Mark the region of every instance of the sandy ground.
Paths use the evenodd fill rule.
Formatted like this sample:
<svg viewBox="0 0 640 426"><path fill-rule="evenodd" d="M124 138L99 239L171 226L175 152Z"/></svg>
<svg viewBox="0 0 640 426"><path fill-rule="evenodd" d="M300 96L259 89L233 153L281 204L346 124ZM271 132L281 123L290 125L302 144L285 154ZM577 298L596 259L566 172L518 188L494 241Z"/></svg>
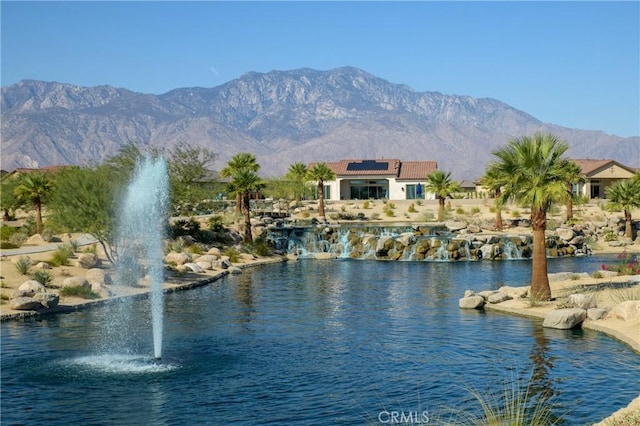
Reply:
<svg viewBox="0 0 640 426"><path fill-rule="evenodd" d="M341 213L364 214L368 221L381 224L425 222L427 218L437 216L437 201L428 200L419 205L413 203L414 212L410 211L411 201L394 201L387 203L380 201L369 202L367 207L363 201L329 202L325 206L327 219L331 222L349 223L335 217ZM30 256L33 264L49 259L58 244L43 244L21 247L31 253L23 254L10 250L0 251L0 314L4 320L21 316L26 313L9 309L8 302L14 290L30 278L19 274L14 264L15 260L24 255ZM605 279L583 278L579 280L556 281L551 283L553 296L556 300L532 307L526 299L509 301L496 305L489 305L488 309L497 310L511 314L541 318L564 301L575 286L596 286L605 282L624 281L627 277ZM613 319L594 321L586 320L582 326L603 332L623 342L640 354L640 321L629 322ZM449 220L461 220L477 224L492 223L496 214L490 211L491 202L482 200L450 200ZM227 270L215 270L200 274L179 274L168 273L164 286L166 291L175 291L209 283L227 274ZM640 423L640 395L629 406L604 421L599 425L632 425L636 418ZM603 222L612 217L622 218L622 213L606 213L598 204L574 207L575 216L584 221ZM85 276L87 271L73 265L76 259L70 258L68 266L57 267L50 270L54 285L59 284L69 276ZM595 253L640 253L640 237L634 244L624 247L612 247L603 241L591 246ZM90 301L74 297L60 299L58 311L77 309L92 303L105 303L105 299ZM149 288L143 286L135 288L113 284L109 287L115 298L147 293ZM242 268L262 264L282 261L282 257L264 257L233 264ZM503 220L520 217L525 219L529 213L526 209L511 206L503 211ZM611 307L614 302L610 297L607 290L593 291L600 307ZM564 209L560 209L548 217L560 225L565 215ZM296 215L299 220L307 220L317 215L317 207L309 212ZM527 228L514 228L503 232L525 234L531 231ZM104 255L100 255L103 269L109 271L112 267ZM634 211L633 218L640 218L640 211ZM482 232L491 232L488 227ZM78 234L70 238L79 238ZM394 208L388 209L391 203Z"/></svg>

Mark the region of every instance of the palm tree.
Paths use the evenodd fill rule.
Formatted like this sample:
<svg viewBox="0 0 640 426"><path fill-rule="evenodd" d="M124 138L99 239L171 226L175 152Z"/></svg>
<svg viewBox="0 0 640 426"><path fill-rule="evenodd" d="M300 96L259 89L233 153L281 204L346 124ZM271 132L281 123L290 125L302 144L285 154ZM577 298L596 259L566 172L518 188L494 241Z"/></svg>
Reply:
<svg viewBox="0 0 640 426"><path fill-rule="evenodd" d="M633 238L632 219L631 211L636 208L640 208L640 178L638 180L637 175L632 179L621 181L609 187L607 187L605 191L611 207L618 210L623 210L625 219L625 237L629 238Z"/></svg>
<svg viewBox="0 0 640 426"><path fill-rule="evenodd" d="M444 220L445 204L445 199L451 196L452 193L457 192L461 190L459 184L451 180L451 173L440 170L435 170L435 171L426 176L425 190L434 193L439 202L438 219L440 221Z"/></svg>
<svg viewBox="0 0 640 426"><path fill-rule="evenodd" d="M502 193L497 199L498 205L503 205L509 200L514 200L519 203L530 206L533 240L531 287L531 295L538 300L550 300L551 294L547 273L547 264L545 236L547 213L554 202L567 202L566 178L571 162L562 157L569 146L550 134L537 133L532 137L526 136L509 141L507 145L493 153L499 160L490 164L487 172L498 178Z"/></svg>
<svg viewBox="0 0 640 426"><path fill-rule="evenodd" d="M260 165L258 164L254 154L244 152L234 155L227 163L227 164L219 173L222 178L232 178L238 174L246 170L256 173L260 169ZM236 211L239 216L242 212L242 194L236 191Z"/></svg>
<svg viewBox="0 0 640 426"><path fill-rule="evenodd" d="M295 182L295 201L300 202L304 193L307 174L307 168L305 164L301 162L297 162L290 165L285 177Z"/></svg>
<svg viewBox="0 0 640 426"><path fill-rule="evenodd" d="M257 191L265 187L264 183L254 171L247 169L239 171L233 175L232 179L229 185L230 189L241 197L242 212L244 219L244 243L250 243L253 241L251 227L250 195L253 191Z"/></svg>
<svg viewBox="0 0 640 426"><path fill-rule="evenodd" d="M336 179L335 173L328 167L326 163L316 163L308 172L308 176L309 180L317 181L317 189L319 204L318 208L320 217L325 217L324 204L324 181L330 181Z"/></svg>
<svg viewBox="0 0 640 426"><path fill-rule="evenodd" d="M567 173L565 177L565 181L567 185L567 188L569 195L567 199L566 210L566 220L569 221L573 218L573 207L574 201L577 197L577 195L573 194L572 189L573 184L577 184L586 182L586 176L582 172L581 167L577 164L573 162L570 162L567 169Z"/></svg>
<svg viewBox="0 0 640 426"><path fill-rule="evenodd" d="M481 179L481 184L486 187L495 194L496 199L500 196L501 190L502 180L496 174L498 170L492 169L487 169L484 176ZM496 212L495 229L500 231L503 227L502 218L502 210L501 206L496 203Z"/></svg>
<svg viewBox="0 0 640 426"><path fill-rule="evenodd" d="M47 197L50 195L53 189L53 183L44 173L34 172L25 176L20 183L14 190L14 194L20 201L32 203L36 214L36 233L41 235L43 226L42 219L42 206Z"/></svg>

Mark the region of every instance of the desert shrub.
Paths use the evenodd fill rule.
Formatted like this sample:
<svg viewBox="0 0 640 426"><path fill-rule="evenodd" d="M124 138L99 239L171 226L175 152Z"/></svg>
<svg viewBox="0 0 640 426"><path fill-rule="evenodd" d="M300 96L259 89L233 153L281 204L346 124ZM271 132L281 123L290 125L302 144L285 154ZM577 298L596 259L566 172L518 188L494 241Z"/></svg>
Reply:
<svg viewBox="0 0 640 426"><path fill-rule="evenodd" d="M12 249L19 248L19 246L7 241L0 241L0 249Z"/></svg>
<svg viewBox="0 0 640 426"><path fill-rule="evenodd" d="M9 242L14 245L18 247L22 246L28 238L26 233L25 232L21 230L21 231L14 233L10 238Z"/></svg>
<svg viewBox="0 0 640 426"><path fill-rule="evenodd" d="M372 212L371 219L373 220L377 220L381 217L380 216L378 212L374 212L373 214Z"/></svg>
<svg viewBox="0 0 640 426"><path fill-rule="evenodd" d="M79 248L79 242L76 240L69 240L67 243L71 251L71 254L78 252Z"/></svg>
<svg viewBox="0 0 640 426"><path fill-rule="evenodd" d="M615 231L609 230L605 233L604 238L604 240L607 242L613 241L617 240L617 235Z"/></svg>
<svg viewBox="0 0 640 426"><path fill-rule="evenodd" d="M223 255L228 256L230 261L234 263L238 262L240 258L240 252L236 249L232 247L228 247L230 248L226 248L223 252Z"/></svg>
<svg viewBox="0 0 640 426"><path fill-rule="evenodd" d="M636 285L636 286L625 287L616 289L611 291L609 295L610 299L616 304L618 304L627 301L636 301L640 300L640 286Z"/></svg>
<svg viewBox="0 0 640 426"><path fill-rule="evenodd" d="M181 253L184 251L186 246L184 240L180 238L177 239L170 242L169 241L168 247L169 251L178 252L176 253Z"/></svg>
<svg viewBox="0 0 640 426"><path fill-rule="evenodd" d="M48 242L52 242L54 238L54 234L52 229L48 228L45 228L42 232L42 236L45 241Z"/></svg>
<svg viewBox="0 0 640 426"><path fill-rule="evenodd" d="M339 214L337 213L330 213L329 216L330 219L335 221L339 219Z"/></svg>
<svg viewBox="0 0 640 426"><path fill-rule="evenodd" d="M0 240L5 241L9 241L12 235L20 231L20 228L7 226L8 225L2 225L0 228Z"/></svg>
<svg viewBox="0 0 640 426"><path fill-rule="evenodd" d="M28 275L30 271L32 264L31 260L27 257L22 256L18 259L15 264L16 270L22 275Z"/></svg>
<svg viewBox="0 0 640 426"><path fill-rule="evenodd" d="M433 212L429 211L424 211L420 216L420 221L428 222L435 221L436 216L435 215Z"/></svg>
<svg viewBox="0 0 640 426"><path fill-rule="evenodd" d="M408 210L409 213L413 213L417 212L416 207L415 209L415 204L413 202L409 205Z"/></svg>
<svg viewBox="0 0 640 426"><path fill-rule="evenodd" d="M220 232L224 230L225 228L224 223L224 219L222 215L214 215L208 219L207 224L209 230L215 232Z"/></svg>
<svg viewBox="0 0 640 426"><path fill-rule="evenodd" d="M477 214L481 212L480 208L478 207L473 207L471 210L471 214Z"/></svg>
<svg viewBox="0 0 640 426"><path fill-rule="evenodd" d="M72 244L64 244L59 246L53 253L49 261L52 266L63 266L68 264L68 259L74 254L74 250Z"/></svg>
<svg viewBox="0 0 640 426"><path fill-rule="evenodd" d="M169 237L173 239L177 239L178 237L188 235L198 239L201 230L201 226L199 222L193 218L187 219L180 219L175 221L174 223L170 224L168 233Z"/></svg>
<svg viewBox="0 0 640 426"><path fill-rule="evenodd" d="M519 210L515 209L511 212L511 216L514 218L520 218L521 216L521 214Z"/></svg>
<svg viewBox="0 0 640 426"><path fill-rule="evenodd" d="M423 205L423 201L421 199L417 199L416 202L416 203L418 206L422 206Z"/></svg>
<svg viewBox="0 0 640 426"><path fill-rule="evenodd" d="M394 217L395 215L392 209L385 209L384 212L385 216L390 217Z"/></svg>
<svg viewBox="0 0 640 426"><path fill-rule="evenodd" d="M593 278L599 279L604 277L604 276L601 271L597 271L592 274Z"/></svg>
<svg viewBox="0 0 640 426"><path fill-rule="evenodd" d="M59 293L60 297L78 297L86 299L99 299L100 295L94 292L89 288L82 286L69 286L61 289Z"/></svg>
<svg viewBox="0 0 640 426"><path fill-rule="evenodd" d="M466 213L465 209L461 207L457 207L455 211L457 213L455 214L461 215L465 215Z"/></svg>
<svg viewBox="0 0 640 426"><path fill-rule="evenodd" d="M489 212L494 213L498 212L497 211L497 208L494 206L490 206L489 208Z"/></svg>
<svg viewBox="0 0 640 426"><path fill-rule="evenodd" d="M200 255L204 253L206 251L205 250L202 244L196 243L189 246L186 251L192 254L195 254Z"/></svg>
<svg viewBox="0 0 640 426"><path fill-rule="evenodd" d="M256 238L249 248L252 253L258 256L268 256L272 254L271 248L268 242L265 237Z"/></svg>
<svg viewBox="0 0 640 426"><path fill-rule="evenodd" d="M38 282L46 287L50 287L51 286L53 281L53 277L48 270L38 270L30 274L31 279L32 279Z"/></svg>
<svg viewBox="0 0 640 426"><path fill-rule="evenodd" d="M640 260L638 255L626 253L622 253L617 256L618 262L610 265L604 264L601 265L602 270L607 271L612 271L616 272L620 275L636 275L640 274Z"/></svg>
<svg viewBox="0 0 640 426"><path fill-rule="evenodd" d="M82 251L84 253L97 254L97 244L93 243L95 244L92 244L83 248Z"/></svg>
<svg viewBox="0 0 640 426"><path fill-rule="evenodd" d="M371 208L370 204L371 203L367 200L363 202L363 209L369 209Z"/></svg>
<svg viewBox="0 0 640 426"><path fill-rule="evenodd" d="M303 218L309 218L310 216L310 212L306 210L300 213L300 216Z"/></svg>

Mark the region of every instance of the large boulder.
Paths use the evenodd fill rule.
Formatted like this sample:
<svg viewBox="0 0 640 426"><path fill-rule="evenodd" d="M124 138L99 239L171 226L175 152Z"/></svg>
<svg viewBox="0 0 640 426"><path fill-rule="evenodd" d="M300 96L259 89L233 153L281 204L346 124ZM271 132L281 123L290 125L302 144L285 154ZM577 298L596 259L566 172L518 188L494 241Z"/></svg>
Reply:
<svg viewBox="0 0 640 426"><path fill-rule="evenodd" d="M37 293L46 293L46 287L38 281L32 280L28 280L23 283L18 287L18 291L24 292L29 297Z"/></svg>
<svg viewBox="0 0 640 426"><path fill-rule="evenodd" d="M86 278L74 276L73 277L69 277L63 280L61 287L61 288L72 287L83 287L89 289L90 285L89 281Z"/></svg>
<svg viewBox="0 0 640 426"><path fill-rule="evenodd" d="M58 305L59 301L59 295L51 293L38 293L33 296L33 299L39 301L41 305L45 308L52 308Z"/></svg>
<svg viewBox="0 0 640 426"><path fill-rule="evenodd" d="M597 304L593 296L584 294L571 294L568 298L568 305L573 308L577 308L587 310L591 308L596 308Z"/></svg>
<svg viewBox="0 0 640 426"><path fill-rule="evenodd" d="M105 285L103 283L97 282L92 282L91 285L91 291L92 291L97 294L102 298L108 298L110 297L112 293L110 289Z"/></svg>
<svg viewBox="0 0 640 426"><path fill-rule="evenodd" d="M507 295L511 298L514 299L527 298L529 291L529 286L517 287L505 286L499 287L499 292Z"/></svg>
<svg viewBox="0 0 640 426"><path fill-rule="evenodd" d="M619 319L625 321L640 321L640 301L636 300L631 300L620 303L613 307L607 316L607 318L612 318Z"/></svg>
<svg viewBox="0 0 640 426"><path fill-rule="evenodd" d="M165 257L164 261L168 263L172 263L176 265L183 265L186 263L191 262L192 259L190 255L186 253L180 252L181 253L175 252L169 252Z"/></svg>
<svg viewBox="0 0 640 426"><path fill-rule="evenodd" d="M587 314L586 310L577 308L568 308L564 309L553 310L547 314L543 322L543 327L559 329L571 329L580 326L586 318Z"/></svg>
<svg viewBox="0 0 640 426"><path fill-rule="evenodd" d="M92 284L97 283L105 285L111 285L113 282L111 276L103 270L98 268L92 268L87 271L86 276L87 281Z"/></svg>
<svg viewBox="0 0 640 426"><path fill-rule="evenodd" d="M11 300L9 305L10 309L17 310L37 310L42 308L41 303L37 300L33 298L29 297L19 297Z"/></svg>
<svg viewBox="0 0 640 426"><path fill-rule="evenodd" d="M496 304L501 303L505 301L510 300L513 298L506 293L498 291L500 292L495 293L491 295L487 298L487 302L492 304Z"/></svg>
<svg viewBox="0 0 640 426"><path fill-rule="evenodd" d="M480 309L484 307L485 301L482 296L474 295L475 296L465 297L459 299L459 309Z"/></svg>
<svg viewBox="0 0 640 426"><path fill-rule="evenodd" d="M196 263L188 262L183 265L186 269L192 271L190 272L199 273L204 273L204 269Z"/></svg>
<svg viewBox="0 0 640 426"><path fill-rule="evenodd" d="M75 261L76 266L81 268L88 269L94 268L100 264L100 261L97 255L92 253L79 253L76 263Z"/></svg>

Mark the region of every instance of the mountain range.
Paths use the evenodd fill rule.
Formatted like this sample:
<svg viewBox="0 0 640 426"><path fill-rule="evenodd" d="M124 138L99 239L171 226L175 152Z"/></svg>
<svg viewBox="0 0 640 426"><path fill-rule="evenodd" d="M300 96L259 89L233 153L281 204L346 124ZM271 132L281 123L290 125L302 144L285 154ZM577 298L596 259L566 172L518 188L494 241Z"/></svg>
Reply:
<svg viewBox="0 0 640 426"><path fill-rule="evenodd" d="M550 132L569 143L569 158L613 159L632 167L640 167L640 137L619 137L602 132L567 128L541 121L498 100L416 91L405 85L391 83L357 68L344 67L326 71L303 69L263 73L251 72L214 88L181 88L159 95L146 94L109 86L84 87L63 83L26 80L1 88L1 107L2 169L10 171L18 167L38 167L67 164L85 165L98 163L116 154L121 147L132 142L142 147L171 147L181 143L205 146L218 155L215 168L220 169L232 155L241 151L256 154L263 176L283 175L291 163L300 161L305 163L346 159L396 158L402 160L438 161L438 168L451 172L455 179L475 179L482 175L486 165L492 158L491 152L513 138L538 132Z"/></svg>

